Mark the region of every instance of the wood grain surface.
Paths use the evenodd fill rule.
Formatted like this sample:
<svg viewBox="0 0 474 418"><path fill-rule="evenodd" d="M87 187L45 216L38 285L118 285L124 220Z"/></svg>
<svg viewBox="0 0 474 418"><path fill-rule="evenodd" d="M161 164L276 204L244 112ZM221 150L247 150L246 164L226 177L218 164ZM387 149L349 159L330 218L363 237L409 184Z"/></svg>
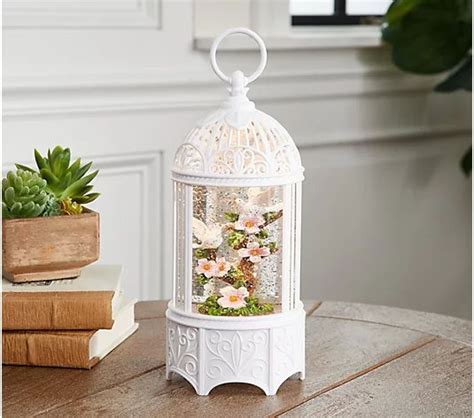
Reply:
<svg viewBox="0 0 474 418"><path fill-rule="evenodd" d="M333 302L304 302L307 313L306 348L306 379L302 382L290 379L282 385L276 396L266 397L260 389L249 385L229 384L215 388L208 397L196 396L191 386L183 379L177 378L171 382L165 381L165 319L166 301L138 303L136 309L136 317L140 324L138 332L115 350L91 371L8 366L3 368L3 417L42 416L119 416L196 417L219 416L233 417L256 416L399 416L471 416L471 360L470 321L437 315L385 307Z"/></svg>
<svg viewBox="0 0 474 418"><path fill-rule="evenodd" d="M59 216L13 219L2 220L2 270L3 276L11 281L16 282L51 280L74 277L78 276L82 267L90 264L99 258L100 246L100 230L99 213L86 209L83 214L71 216Z"/></svg>

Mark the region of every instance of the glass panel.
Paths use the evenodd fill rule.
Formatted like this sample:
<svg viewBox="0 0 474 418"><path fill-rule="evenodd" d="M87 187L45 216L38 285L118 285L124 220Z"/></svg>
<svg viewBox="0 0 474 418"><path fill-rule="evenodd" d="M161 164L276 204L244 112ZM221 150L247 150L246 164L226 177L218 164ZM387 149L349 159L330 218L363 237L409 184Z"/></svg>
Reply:
<svg viewBox="0 0 474 418"><path fill-rule="evenodd" d="M334 0L290 0L290 15L332 15L334 12Z"/></svg>
<svg viewBox="0 0 474 418"><path fill-rule="evenodd" d="M347 14L350 15L384 15L392 1L393 0L346 0Z"/></svg>
<svg viewBox="0 0 474 418"><path fill-rule="evenodd" d="M291 194L292 195L291 202L292 213L291 215L292 219L291 228L291 237L292 241L291 252L291 299L290 303L291 309L294 309L296 305L296 295L297 291L296 284L296 264L297 260L296 253L297 243L298 237L296 229L296 206L295 208L296 200L296 185L292 185Z"/></svg>
<svg viewBox="0 0 474 418"><path fill-rule="evenodd" d="M182 309L184 308L185 284L185 189L186 185L179 183L175 183L175 206L176 210L175 219L175 278L174 288L175 294L175 306Z"/></svg>
<svg viewBox="0 0 474 418"><path fill-rule="evenodd" d="M282 256L283 234L282 228L283 204L283 186L271 187L232 188L193 186L193 311L217 316L258 315L281 311Z"/></svg>

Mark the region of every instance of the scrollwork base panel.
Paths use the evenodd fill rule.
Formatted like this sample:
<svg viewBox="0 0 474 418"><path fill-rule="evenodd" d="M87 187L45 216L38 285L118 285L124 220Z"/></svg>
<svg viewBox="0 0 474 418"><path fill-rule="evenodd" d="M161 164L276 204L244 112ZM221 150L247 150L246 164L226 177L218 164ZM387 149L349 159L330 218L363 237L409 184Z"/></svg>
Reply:
<svg viewBox="0 0 474 418"><path fill-rule="evenodd" d="M167 315L167 355L166 372L167 378L171 380L172 372L181 375L191 384L199 395L207 395L216 386L228 383L245 383L254 385L262 389L266 395L274 395L283 382L293 375L297 375L300 379L304 379L305 368L304 363L304 352L305 338L304 334L305 318L304 310L295 312L279 321L272 321L270 315L261 321L261 326L255 328L255 320L251 329L241 329L245 318L240 318L235 321L224 320L220 322L213 321L212 328L204 327L208 322L205 316L200 327L198 315L191 322L184 317L182 323L177 315Z"/></svg>

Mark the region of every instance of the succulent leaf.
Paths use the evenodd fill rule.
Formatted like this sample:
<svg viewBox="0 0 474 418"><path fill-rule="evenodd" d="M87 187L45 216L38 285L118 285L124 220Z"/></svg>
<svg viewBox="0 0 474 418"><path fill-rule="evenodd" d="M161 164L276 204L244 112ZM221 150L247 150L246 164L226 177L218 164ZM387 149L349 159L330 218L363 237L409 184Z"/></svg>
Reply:
<svg viewBox="0 0 474 418"><path fill-rule="evenodd" d="M35 149L34 152L35 160L39 169L45 168L46 167L46 163L44 159L41 155L37 149Z"/></svg>
<svg viewBox="0 0 474 418"><path fill-rule="evenodd" d="M88 163L79 169L78 169L76 173L76 177L75 180L76 180L84 176L85 173L89 170L92 165L92 162L90 162Z"/></svg>
<svg viewBox="0 0 474 418"><path fill-rule="evenodd" d="M4 191L3 200L8 206L12 206L15 202L15 193L13 187L11 187L10 188L9 183L7 183L7 186L2 188Z"/></svg>
<svg viewBox="0 0 474 418"><path fill-rule="evenodd" d="M49 206L58 205L55 197L46 190L46 181L39 176L39 174L34 172L18 169L16 173L12 171L8 172L6 177L2 181L2 214L5 219L37 217L45 213L45 209Z"/></svg>
<svg viewBox="0 0 474 418"><path fill-rule="evenodd" d="M46 180L48 184L50 189L52 190L53 188L59 181L58 179L49 168L44 168L40 170L40 172L41 176Z"/></svg>
<svg viewBox="0 0 474 418"><path fill-rule="evenodd" d="M75 197L74 201L75 200L78 203L82 204L86 204L90 203L95 200L100 196L100 193L91 193L81 197Z"/></svg>
<svg viewBox="0 0 474 418"><path fill-rule="evenodd" d="M82 189L91 181L95 178L98 173L98 171L96 171L78 180L73 183L66 189L62 192L61 196L62 198L80 196L84 194L83 190Z"/></svg>
<svg viewBox="0 0 474 418"><path fill-rule="evenodd" d="M82 213L83 209L83 207L78 203L74 202L71 198L64 199L66 200L61 201L61 208L63 212L69 215L77 215Z"/></svg>
<svg viewBox="0 0 474 418"><path fill-rule="evenodd" d="M62 212L61 208L60 203L59 204L55 197L52 198L47 200L45 206L45 208L42 214L42 216L58 216L64 213Z"/></svg>
<svg viewBox="0 0 474 418"><path fill-rule="evenodd" d="M16 168L24 171L32 172L36 172L35 170L27 166L20 164L16 163L18 164L15 164Z"/></svg>
<svg viewBox="0 0 474 418"><path fill-rule="evenodd" d="M68 171L71 175L72 180L76 180L80 177L76 175L79 172L81 160L79 157L68 169ZM90 168L90 165L89 166Z"/></svg>

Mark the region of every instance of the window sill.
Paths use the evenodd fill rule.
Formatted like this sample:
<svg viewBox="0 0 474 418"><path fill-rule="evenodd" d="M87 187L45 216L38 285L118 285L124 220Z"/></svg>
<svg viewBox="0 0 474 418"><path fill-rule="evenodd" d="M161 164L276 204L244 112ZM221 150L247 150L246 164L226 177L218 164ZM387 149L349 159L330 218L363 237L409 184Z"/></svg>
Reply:
<svg viewBox="0 0 474 418"><path fill-rule="evenodd" d="M267 49L272 50L318 49L343 48L358 48L379 47L383 45L379 26L348 26L344 27L322 26L316 27L292 28L291 33L287 35L263 35ZM256 50L257 46L244 37L231 37L224 40L218 49L223 50L232 51L247 50ZM203 50L208 51L212 44L214 37L196 37L194 41L194 45L197 50Z"/></svg>

